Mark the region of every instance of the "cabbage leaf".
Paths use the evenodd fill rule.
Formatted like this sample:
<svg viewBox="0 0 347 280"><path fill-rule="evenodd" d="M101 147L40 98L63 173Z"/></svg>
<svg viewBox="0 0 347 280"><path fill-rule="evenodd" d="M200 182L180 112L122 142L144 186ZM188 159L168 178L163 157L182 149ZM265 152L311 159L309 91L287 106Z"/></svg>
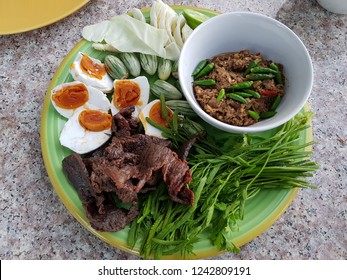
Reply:
<svg viewBox="0 0 347 280"><path fill-rule="evenodd" d="M126 14L121 15L117 15L106 21L84 27L81 35L87 40L96 43L108 44L109 45L121 52L137 52L154 55L173 60L177 60L179 56L180 52L179 48L175 47L167 34L166 30L157 28L152 26L151 25L136 19Z"/></svg>

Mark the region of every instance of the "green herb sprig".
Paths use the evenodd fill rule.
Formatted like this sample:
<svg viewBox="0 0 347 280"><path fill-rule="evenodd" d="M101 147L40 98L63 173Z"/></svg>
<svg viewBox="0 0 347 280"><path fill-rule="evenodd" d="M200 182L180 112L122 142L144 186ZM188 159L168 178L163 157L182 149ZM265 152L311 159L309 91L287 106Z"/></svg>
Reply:
<svg viewBox="0 0 347 280"><path fill-rule="evenodd" d="M144 197L140 204L141 210L140 216L131 225L128 237L128 243L130 247L134 247L137 241L140 245L140 253L142 257L159 259L163 256L178 253L184 258L190 258L193 253L194 244L199 241L201 232L220 250L226 250L230 252L238 252L239 248L232 243L233 235L238 229L238 222L244 218L244 211L247 200L255 196L264 189L299 188L314 188L304 178L313 176L313 172L318 169L318 165L310 160L311 151L308 149L314 142L299 144L300 132L308 128L312 113L300 113L281 127L274 135L268 138L264 138L254 135L247 135L239 136L230 134L227 139L221 139L213 138L208 134L195 144L188 158L193 178L189 187L194 193L194 203L192 207L178 204L171 201L164 186L159 186L157 190ZM173 141L176 148L196 133L201 133L203 126L186 118L175 118L176 124L172 124L162 132Z"/></svg>

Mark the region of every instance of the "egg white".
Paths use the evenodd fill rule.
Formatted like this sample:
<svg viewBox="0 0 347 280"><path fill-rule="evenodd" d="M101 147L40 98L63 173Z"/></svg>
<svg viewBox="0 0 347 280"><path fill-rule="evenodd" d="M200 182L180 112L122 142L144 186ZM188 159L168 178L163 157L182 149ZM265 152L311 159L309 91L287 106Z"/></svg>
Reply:
<svg viewBox="0 0 347 280"><path fill-rule="evenodd" d="M74 82L65 83L57 86L51 90L51 101L54 107L57 111L60 114L66 118L70 118L74 113L76 111L84 107L89 107L93 106L103 111L108 112L110 109L111 105L109 100L106 95L101 91L95 88L88 86L86 86L86 87L88 91L89 98L87 102L83 105L75 109L65 109L60 107L54 102L53 97L55 93L63 88L76 85L76 84L80 84L82 83L78 81L74 81Z"/></svg>
<svg viewBox="0 0 347 280"><path fill-rule="evenodd" d="M107 93L112 91L113 85L113 81L110 76L106 73L103 75L102 79L95 78L90 76L82 70L80 65L82 57L87 54L80 52L79 52L76 57L69 70L74 80L82 82L89 86L91 86L100 90L103 92ZM104 66L104 64L99 60L94 58L87 55L94 63Z"/></svg>
<svg viewBox="0 0 347 280"><path fill-rule="evenodd" d="M133 117L137 117L139 113L148 103L150 91L150 88L149 83L147 77L143 76L139 76L133 79L128 79L128 81L130 81L134 82L138 84L140 88L140 97L138 102L135 106L135 110L132 115ZM118 114L117 113L121 110L115 106L114 103L114 94L112 97L111 105L111 109L112 115ZM123 80L115 80L114 83L114 90L116 90L118 81L125 81Z"/></svg>
<svg viewBox="0 0 347 280"><path fill-rule="evenodd" d="M111 129L107 129L99 132L90 131L81 126L79 122L78 118L81 112L85 110L85 108L81 108L78 110L76 110L69 120L65 124L60 134L59 140L62 145L79 154L84 154L93 151L101 146L110 139L111 135ZM92 106L87 109L97 110L98 109Z"/></svg>
<svg viewBox="0 0 347 280"><path fill-rule="evenodd" d="M154 136L163 139L167 139L166 137L162 136L162 131L159 129L153 126L149 123L147 122L146 118L150 116L149 115L151 109L155 104L159 102L160 104L160 100L159 99L155 99L149 103L141 110L139 114L139 118L144 128L145 132L145 134L149 136ZM173 112L168 108L166 109L170 110L172 114Z"/></svg>

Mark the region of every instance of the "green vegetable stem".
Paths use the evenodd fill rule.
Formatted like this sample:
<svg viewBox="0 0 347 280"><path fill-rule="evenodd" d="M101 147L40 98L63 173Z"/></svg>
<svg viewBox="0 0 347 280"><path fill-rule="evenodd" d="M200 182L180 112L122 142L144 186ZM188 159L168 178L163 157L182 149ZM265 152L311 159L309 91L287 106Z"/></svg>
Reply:
<svg viewBox="0 0 347 280"><path fill-rule="evenodd" d="M261 138L255 135L228 135L227 141L216 134L203 137L194 144L187 159L191 170L192 180L189 187L194 193L194 206L181 205L170 200L166 187L161 182L154 191L146 195L139 203L140 215L132 222L128 236L128 245L133 248L137 243L140 247L140 253L143 258L152 258L159 259L163 256L178 253L183 258L190 258L194 253L193 248L203 233L219 251L239 252L239 248L232 242L234 234L238 229L239 222L244 218L246 202L264 189L301 188L315 188L304 178L311 176L318 168L317 164L309 159L312 151L305 149L311 146L314 142L298 143L303 131L309 127L308 123L312 115L311 113L300 113L266 138ZM163 128L165 133L177 148L201 130L195 128L197 123L185 118L179 118L174 130L172 125Z"/></svg>

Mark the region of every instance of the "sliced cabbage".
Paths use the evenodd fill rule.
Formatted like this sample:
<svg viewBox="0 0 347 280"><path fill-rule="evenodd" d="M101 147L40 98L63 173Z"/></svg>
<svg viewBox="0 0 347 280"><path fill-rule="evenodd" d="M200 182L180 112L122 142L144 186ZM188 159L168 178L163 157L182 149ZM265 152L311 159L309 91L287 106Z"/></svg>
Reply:
<svg viewBox="0 0 347 280"><path fill-rule="evenodd" d="M173 48L166 30L156 28L144 22L138 20L126 14L113 16L110 20L101 22L97 24L87 26L83 28L82 35L86 40L96 43L105 43L122 52L140 52L146 54L156 55L165 58L173 60L177 60L180 53L177 48Z"/></svg>
<svg viewBox="0 0 347 280"><path fill-rule="evenodd" d="M170 6L164 3L160 0L154 0L150 12L150 24L155 27L166 30L167 33L170 39L171 46L169 47L171 48L180 50L182 48L183 44L192 31L192 29L187 25L185 17L181 14L177 14Z"/></svg>
<svg viewBox="0 0 347 280"><path fill-rule="evenodd" d="M136 8L133 8L132 10L132 14L133 18L134 18L140 21L145 22L146 22L145 16L143 14L140 9Z"/></svg>
<svg viewBox="0 0 347 280"><path fill-rule="evenodd" d="M182 28L181 32L182 34L182 39L184 43L188 38L192 32L193 30L186 22Z"/></svg>
<svg viewBox="0 0 347 280"><path fill-rule="evenodd" d="M183 15L181 14L180 14L177 19L176 23L175 28L173 31L174 37L176 42L181 49L182 47L184 42L183 41L182 35L181 31L185 23L185 19Z"/></svg>
<svg viewBox="0 0 347 280"><path fill-rule="evenodd" d="M93 46L99 50L107 50L125 52L137 52L145 54L155 55L167 59L176 61L179 57L182 46L192 31L192 29L188 26L184 17L182 14L178 14L168 5L159 0L154 0L150 12L150 24L147 24L143 13L137 8L132 8L132 17L126 14L114 16L110 20L101 22L97 24L86 26L83 30L82 35L85 39L94 43Z"/></svg>

